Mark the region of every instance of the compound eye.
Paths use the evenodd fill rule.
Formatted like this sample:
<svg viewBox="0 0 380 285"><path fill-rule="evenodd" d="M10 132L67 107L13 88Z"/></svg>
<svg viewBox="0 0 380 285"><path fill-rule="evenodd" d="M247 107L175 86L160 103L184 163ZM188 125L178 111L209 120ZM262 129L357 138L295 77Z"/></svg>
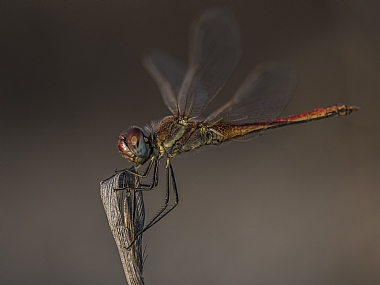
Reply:
<svg viewBox="0 0 380 285"><path fill-rule="evenodd" d="M136 127L131 127L126 133L125 139L128 147L131 152L136 156L139 158L145 158L149 155L149 151L146 144L144 140L144 136L143 132L140 128Z"/></svg>
<svg viewBox="0 0 380 285"><path fill-rule="evenodd" d="M118 148L123 157L137 164L142 164L149 158L150 154L149 137L149 133L146 129L146 135L143 129L136 127L132 127L123 133L119 136Z"/></svg>
<svg viewBox="0 0 380 285"><path fill-rule="evenodd" d="M126 134L122 133L119 137L118 147L120 152L124 158L126 158L132 162L133 162L135 157L134 153L130 150L127 144L126 138Z"/></svg>

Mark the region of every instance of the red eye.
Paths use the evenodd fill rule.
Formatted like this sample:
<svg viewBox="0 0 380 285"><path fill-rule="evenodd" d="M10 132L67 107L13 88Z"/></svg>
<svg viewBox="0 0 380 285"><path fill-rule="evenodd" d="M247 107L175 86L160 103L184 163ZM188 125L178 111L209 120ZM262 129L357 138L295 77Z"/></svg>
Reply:
<svg viewBox="0 0 380 285"><path fill-rule="evenodd" d="M142 163L146 161L149 156L150 152L149 148L144 139L144 134L142 130L137 127L132 127L124 133L119 136L118 148L122 155L124 157L128 159L133 162Z"/></svg>
<svg viewBox="0 0 380 285"><path fill-rule="evenodd" d="M141 140L143 140L143 135L140 129L135 127L133 127L128 130L125 136L125 139L128 145L128 146L131 150L136 149L138 148Z"/></svg>
<svg viewBox="0 0 380 285"><path fill-rule="evenodd" d="M130 151L126 142L126 134L121 134L119 137L118 147L120 152L122 155L124 157L130 160L131 161L133 161L134 154Z"/></svg>

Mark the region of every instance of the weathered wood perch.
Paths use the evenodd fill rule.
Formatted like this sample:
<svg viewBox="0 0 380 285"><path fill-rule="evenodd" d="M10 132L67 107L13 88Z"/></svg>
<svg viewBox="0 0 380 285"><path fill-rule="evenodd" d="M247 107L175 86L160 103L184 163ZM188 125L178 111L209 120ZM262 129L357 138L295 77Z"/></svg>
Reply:
<svg viewBox="0 0 380 285"><path fill-rule="evenodd" d="M114 190L127 187L135 188L140 181L135 176L127 172L120 172L105 180L100 183L100 192L102 201L109 225L117 246L127 281L129 285L143 285L144 281L142 275L144 259L142 249L142 235L140 235L128 250L128 246L134 241L136 236L143 230L144 225L145 213L143 197L142 191L136 190ZM134 168L129 169L134 171Z"/></svg>

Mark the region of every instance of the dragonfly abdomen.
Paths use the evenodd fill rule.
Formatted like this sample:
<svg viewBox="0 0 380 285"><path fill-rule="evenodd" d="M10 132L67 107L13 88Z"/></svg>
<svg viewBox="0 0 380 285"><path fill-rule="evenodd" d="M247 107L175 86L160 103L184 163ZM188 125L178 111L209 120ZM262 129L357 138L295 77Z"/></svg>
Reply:
<svg viewBox="0 0 380 285"><path fill-rule="evenodd" d="M248 134L261 132L265 130L283 127L290 125L304 123L317 120L334 117L348 115L354 112L359 110L359 107L340 104L327 107L318 108L310 111L304 112L289 116L276 119L272 121L261 122L257 123L236 125L237 124L221 124L213 126L212 128L214 131L213 139L209 144L219 144L227 140L237 138L244 136Z"/></svg>
<svg viewBox="0 0 380 285"><path fill-rule="evenodd" d="M340 116L348 115L354 112L359 110L359 107L355 106L350 106L342 104L337 105L333 105L331 106L318 108L313 110L285 117L277 119L269 123L266 128L276 128L285 126L293 124L305 123L311 121Z"/></svg>

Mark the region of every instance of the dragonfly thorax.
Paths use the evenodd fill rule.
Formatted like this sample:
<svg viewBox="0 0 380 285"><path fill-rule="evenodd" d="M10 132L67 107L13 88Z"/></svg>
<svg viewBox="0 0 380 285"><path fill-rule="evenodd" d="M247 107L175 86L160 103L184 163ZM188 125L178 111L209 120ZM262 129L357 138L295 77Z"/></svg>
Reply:
<svg viewBox="0 0 380 285"><path fill-rule="evenodd" d="M213 137L208 126L201 122L196 121L180 116L169 116L162 120L155 131L155 140L161 156L162 154L170 158L174 157L182 153L190 151L201 147L210 143Z"/></svg>
<svg viewBox="0 0 380 285"><path fill-rule="evenodd" d="M123 157L137 164L142 164L146 162L151 155L152 151L152 140L150 131L146 129L142 129L134 126L128 129L127 131L120 134L119 138L118 147L120 152Z"/></svg>

